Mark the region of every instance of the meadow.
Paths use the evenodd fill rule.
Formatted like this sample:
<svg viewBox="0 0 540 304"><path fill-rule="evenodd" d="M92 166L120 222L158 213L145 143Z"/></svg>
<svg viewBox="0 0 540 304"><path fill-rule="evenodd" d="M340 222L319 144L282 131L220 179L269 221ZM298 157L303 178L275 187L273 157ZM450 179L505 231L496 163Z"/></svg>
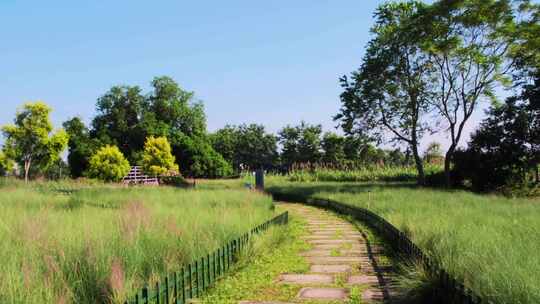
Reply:
<svg viewBox="0 0 540 304"><path fill-rule="evenodd" d="M462 280L479 294L495 303L540 303L540 298L540 239L540 199L513 199L492 195L481 195L459 190L442 190L417 187L408 183L349 183L319 182L305 183L291 182L284 177L273 176L266 179L267 190L300 194L312 197L328 198L348 204L367 208L382 216L405 233L453 275Z"/></svg>
<svg viewBox="0 0 540 304"><path fill-rule="evenodd" d="M119 188L110 186L67 183L32 183L28 186L16 181L0 180L0 198L2 211L0 221L0 296L1 302L16 303L119 303L130 295L146 281L153 282L166 272L177 270L182 264L209 252L222 244L270 218L275 214L273 203L268 196L238 189L181 189L164 187L156 188ZM66 186L79 190L68 195L55 191Z"/></svg>

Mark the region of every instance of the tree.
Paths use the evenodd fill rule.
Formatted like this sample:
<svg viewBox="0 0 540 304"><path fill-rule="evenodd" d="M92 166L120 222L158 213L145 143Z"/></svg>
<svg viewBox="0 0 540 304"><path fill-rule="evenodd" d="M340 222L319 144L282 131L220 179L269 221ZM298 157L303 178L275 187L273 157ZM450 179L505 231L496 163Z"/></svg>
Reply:
<svg viewBox="0 0 540 304"><path fill-rule="evenodd" d="M471 137L468 149L460 152L455 161L455 169L461 178L470 178L475 189L480 191L492 190L510 183L527 185L532 179L536 184L540 183L539 171L540 157L540 77L538 77L535 85L526 86L524 92L519 96L513 96L506 99L505 103L491 108L486 119L481 123L479 128Z"/></svg>
<svg viewBox="0 0 540 304"><path fill-rule="evenodd" d="M322 156L321 149L321 141L322 125L312 125L303 121L297 126L285 126L278 134L279 141L283 148L281 158L285 165L289 167L295 163L315 163L320 161Z"/></svg>
<svg viewBox="0 0 540 304"><path fill-rule="evenodd" d="M277 147L277 139L275 135L266 132L264 126L255 124L246 125L245 123L239 126L227 126L211 135L211 141L214 149L222 155L226 160L230 162L236 171L249 168L253 169L264 168L268 169L274 167L278 158Z"/></svg>
<svg viewBox="0 0 540 304"><path fill-rule="evenodd" d="M0 151L0 176L4 176L8 174L13 171L13 161L2 151Z"/></svg>
<svg viewBox="0 0 540 304"><path fill-rule="evenodd" d="M195 177L202 177L217 178L230 176L233 172L231 164L226 161L220 154L213 149L208 140L202 137L189 137L181 134L173 141L177 143L177 148L175 152L173 149L173 155L178 159L182 160L180 163L180 171L188 176Z"/></svg>
<svg viewBox="0 0 540 304"><path fill-rule="evenodd" d="M117 182L127 175L131 168L128 160L124 156L117 146L106 145L98 150L90 159L89 166L87 173L88 177L96 178L108 182Z"/></svg>
<svg viewBox="0 0 540 304"><path fill-rule="evenodd" d="M334 133L328 132L323 135L321 144L323 152L323 156L322 158L323 162L335 164L340 164L344 161L346 157L344 149L345 142L345 138Z"/></svg>
<svg viewBox="0 0 540 304"><path fill-rule="evenodd" d="M103 144L115 145L132 162L138 161L140 157L137 152L142 151L146 135L142 127L141 120L147 103L138 86L115 86L98 99L96 107L98 113L92 122L91 137L97 139Z"/></svg>
<svg viewBox="0 0 540 304"><path fill-rule="evenodd" d="M15 120L13 125L6 125L2 129L6 139L4 150L8 151L8 155L18 162L24 169L25 181L28 182L30 169L34 167L40 170L44 170L48 166L56 161L60 157L60 153L66 148L68 140L68 134L63 130L59 130L55 133L51 133L53 128L49 118L51 108L41 101L33 103L28 103L24 104L21 110L17 111Z"/></svg>
<svg viewBox="0 0 540 304"><path fill-rule="evenodd" d="M447 187L451 185L450 174L450 169L451 160L462 136L465 125L482 101L495 101L495 89L499 84L506 85L510 82L507 74L513 65L505 60L509 53L514 39L515 27L515 20L511 3L506 0L485 0L481 1L463 0L460 1L438 1L427 7L418 15L414 24L423 30L421 41L422 50L428 55L435 68L433 83L437 88L435 96L432 100L433 105L442 117L451 141L445 156L445 171Z"/></svg>
<svg viewBox="0 0 540 304"><path fill-rule="evenodd" d="M68 151L69 151L67 159L70 170L71 176L75 178L83 176L83 174L88 168L89 160L99 145L98 139L91 139L89 130L87 128L79 117L75 117L64 122L63 126L69 136L68 147Z"/></svg>
<svg viewBox="0 0 540 304"><path fill-rule="evenodd" d="M151 83L152 91L144 96L138 86L115 86L98 99L97 106L98 115L93 119L90 137L94 143L116 145L131 163L141 163L145 138L150 136L161 137L166 137L171 145L172 153L177 159L182 159L181 167L183 173L192 176L204 176L205 173L200 171L206 168L214 171L207 174L215 176L216 172L222 172L215 167L225 161L213 150L206 132L206 120L203 104L194 100L194 93L183 90L172 78L165 76L154 78ZM197 172L189 171L196 168ZM203 150L192 150L198 148Z"/></svg>
<svg viewBox="0 0 540 304"><path fill-rule="evenodd" d="M430 100L432 96L430 87L433 69L429 56L420 48L418 41L418 30L411 24L411 20L426 5L415 1L395 3L393 2L380 5L376 12L376 25L371 29L375 36L368 44L362 65L358 71L353 73L350 78L346 76L342 77L341 81L344 91L340 96L342 104L340 113L333 118L339 122L346 134L361 136L365 138L381 141L387 136L391 135L391 140L406 143L411 149L418 173L418 183L423 185L425 178L422 160L418 151L419 141L424 133L433 129L427 118L427 114L431 111Z"/></svg>
<svg viewBox="0 0 540 304"><path fill-rule="evenodd" d="M183 90L172 78L165 76L153 78L151 83L153 90L147 98L147 110L142 121L146 124L145 130L149 135L164 136L172 136L172 132L176 134L181 133L190 137L206 135L206 118L202 103L194 101L194 93Z"/></svg>
<svg viewBox="0 0 540 304"><path fill-rule="evenodd" d="M407 166L406 155L398 148L397 148L387 152L387 162L389 165L398 166Z"/></svg>
<svg viewBox="0 0 540 304"><path fill-rule="evenodd" d="M238 149L238 140L239 134L238 130L236 126L227 125L223 128L218 130L210 135L209 137L211 144L215 151L221 154L225 160L229 162L233 166L236 171L239 167L237 162L236 156Z"/></svg>
<svg viewBox="0 0 540 304"><path fill-rule="evenodd" d="M175 162L175 158L171 153L171 148L169 143L166 137L156 137L150 136L146 141L142 158L142 163L144 171L148 174L153 176L162 175L171 172L178 172L178 166Z"/></svg>

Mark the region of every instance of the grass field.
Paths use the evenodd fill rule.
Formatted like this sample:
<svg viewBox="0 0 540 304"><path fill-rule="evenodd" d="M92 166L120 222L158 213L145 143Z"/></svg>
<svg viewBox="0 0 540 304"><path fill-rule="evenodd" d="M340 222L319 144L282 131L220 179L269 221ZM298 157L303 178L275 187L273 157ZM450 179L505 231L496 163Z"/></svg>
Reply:
<svg viewBox="0 0 540 304"><path fill-rule="evenodd" d="M267 178L267 188L274 191L301 193L308 196L334 199L338 201L367 208L381 215L410 236L419 245L442 263L443 267L460 279L484 297L496 303L540 303L540 206L540 199L510 199L498 196L479 195L463 191L447 191L417 188L411 184L395 183L380 184L342 183L292 183L283 178Z"/></svg>
<svg viewBox="0 0 540 304"><path fill-rule="evenodd" d="M83 189L71 195L60 194L52 190L60 186L82 187L75 184L63 185L42 183L25 186L19 182L0 181L1 216L0 221L0 303L104 303L119 302L131 294L146 280L155 280L164 272L178 269L181 264L210 251L274 215L273 205L270 198L254 192L230 189L209 189L185 190L162 187L158 188L120 188L84 185Z"/></svg>

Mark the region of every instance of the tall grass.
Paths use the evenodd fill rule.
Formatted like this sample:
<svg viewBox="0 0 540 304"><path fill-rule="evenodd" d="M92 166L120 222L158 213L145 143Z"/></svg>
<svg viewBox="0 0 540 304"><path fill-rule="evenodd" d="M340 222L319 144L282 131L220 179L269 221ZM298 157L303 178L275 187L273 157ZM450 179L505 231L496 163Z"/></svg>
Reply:
<svg viewBox="0 0 540 304"><path fill-rule="evenodd" d="M485 298L497 303L540 303L540 199L511 199L499 196L475 194L463 191L446 191L418 188L410 184L310 183L292 183L280 178L274 177L266 180L272 191L293 192L315 197L329 198L345 203L370 209L385 218L406 233L421 247L442 264L450 273L459 278Z"/></svg>
<svg viewBox="0 0 540 304"><path fill-rule="evenodd" d="M0 189L0 245L0 302L15 303L106 303L121 302L145 281L153 281L166 271L177 270L180 265L221 245L227 240L270 218L273 214L273 206L270 198L253 192L237 190L184 190L169 188L132 188L128 189L98 188L87 188L68 196L15 183L5 183Z"/></svg>
<svg viewBox="0 0 540 304"><path fill-rule="evenodd" d="M289 181L302 182L316 182L320 181L333 182L358 182L381 181L415 181L418 175L415 167L411 166L373 166L353 167L345 169L322 165L316 165L312 166L294 166L286 177ZM428 175L442 171L442 166L433 164L425 164L425 174Z"/></svg>

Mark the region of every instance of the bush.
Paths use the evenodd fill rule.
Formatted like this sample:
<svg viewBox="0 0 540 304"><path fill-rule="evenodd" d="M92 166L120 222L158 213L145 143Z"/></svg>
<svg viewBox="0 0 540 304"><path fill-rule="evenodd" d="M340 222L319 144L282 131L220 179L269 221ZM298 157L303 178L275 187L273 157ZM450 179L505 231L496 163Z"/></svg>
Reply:
<svg viewBox="0 0 540 304"><path fill-rule="evenodd" d="M185 178L179 175L177 176L164 176L160 178L160 182L165 185L180 187L186 187L191 185Z"/></svg>
<svg viewBox="0 0 540 304"><path fill-rule="evenodd" d="M171 147L166 137L156 137L150 136L146 141L142 158L142 165L145 173L152 176L163 175L167 173L178 173L178 166L175 162L175 157L171 153Z"/></svg>
<svg viewBox="0 0 540 304"><path fill-rule="evenodd" d="M202 137L191 137L184 136L177 138L173 149L176 159L182 159L180 165L180 169L185 175L193 177L219 178L229 176L233 174L233 170L231 164L226 161L219 153L215 151L206 139Z"/></svg>
<svg viewBox="0 0 540 304"><path fill-rule="evenodd" d="M0 152L0 176L4 176L12 172L14 167L14 162L6 156L6 154L1 151Z"/></svg>
<svg viewBox="0 0 540 304"><path fill-rule="evenodd" d="M96 178L104 181L111 182L120 181L130 170L130 164L124 156L116 146L112 146L106 145L98 150L91 158L89 164L89 168L87 173L89 177Z"/></svg>

